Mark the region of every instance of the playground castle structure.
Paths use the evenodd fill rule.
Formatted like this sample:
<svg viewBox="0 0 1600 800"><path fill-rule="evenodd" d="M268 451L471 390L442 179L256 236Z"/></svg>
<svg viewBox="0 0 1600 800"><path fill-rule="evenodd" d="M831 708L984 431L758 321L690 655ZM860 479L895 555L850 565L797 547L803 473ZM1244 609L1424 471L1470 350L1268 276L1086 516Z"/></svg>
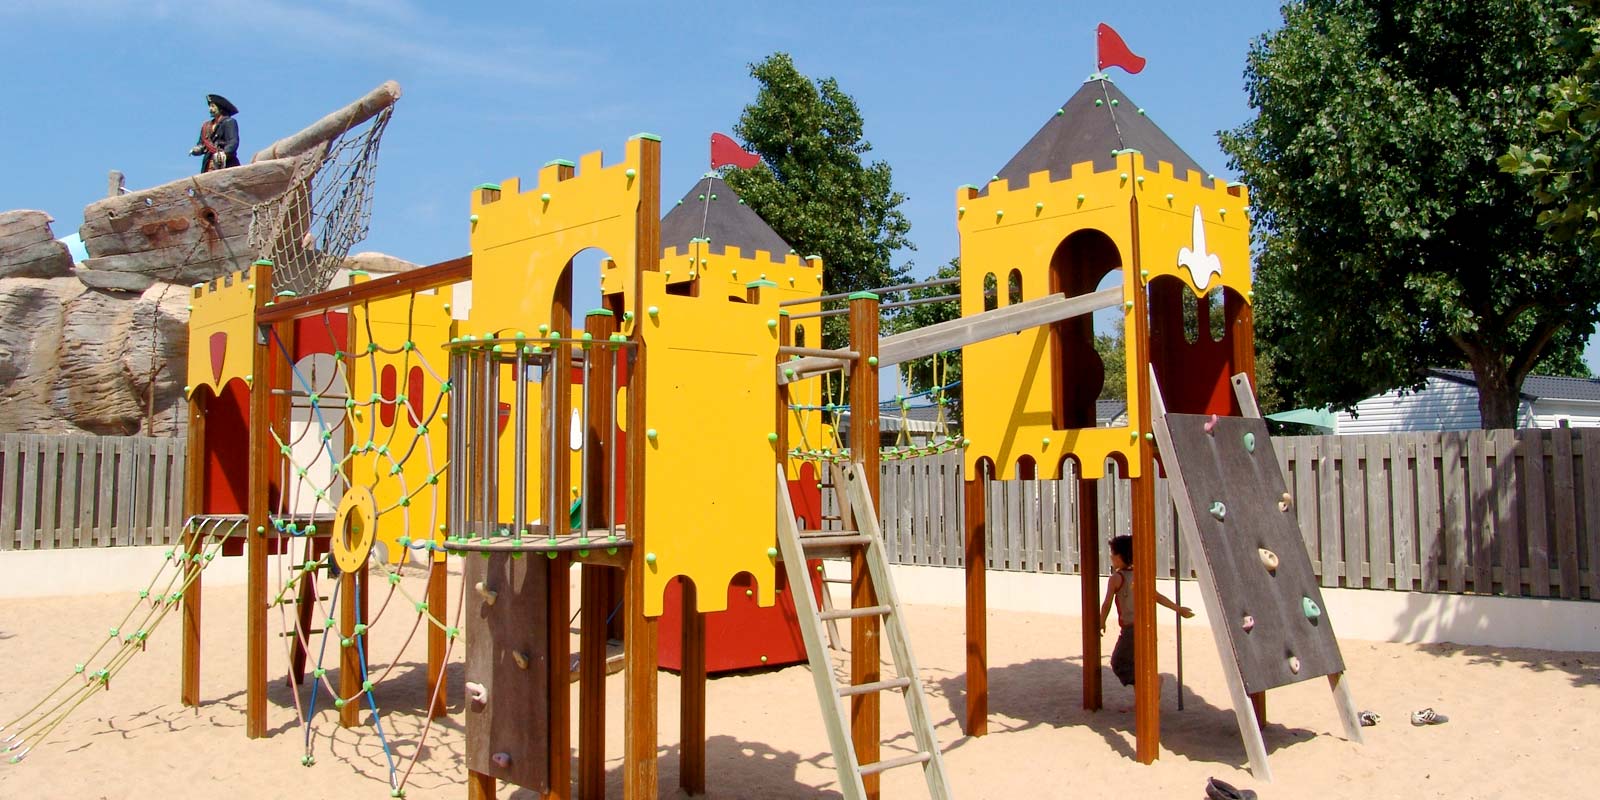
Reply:
<svg viewBox="0 0 1600 800"><path fill-rule="evenodd" d="M659 215L659 140L644 133L629 140L622 160L606 165L599 153L544 165L531 189L514 179L472 190L470 257L307 295L275 290L271 262L195 289L191 342L191 506L200 521L239 518L248 566L247 735L265 736L269 609L285 614L293 681L303 680L317 622L340 643L336 684L317 666L345 726L359 725L360 700L375 708L366 636L373 593L403 593L428 633L429 715L443 714L449 649L465 635L468 796L493 797L500 779L559 798L573 791L571 714L578 713L576 796L604 795L606 637L621 634L625 658L623 787L626 797L654 797L660 621L677 614L684 789L705 791L706 616L741 601L772 607L784 586L777 565L784 560L801 626L819 619L811 592L775 540L813 476L788 458L798 427L791 410L825 373L849 372L850 465L833 484L852 484L860 532L829 545L851 560L851 684L823 703L849 698L851 728L832 742L843 785L874 797L879 760L879 689L914 687L917 677L880 675L879 628L896 606L872 559L878 468L878 371L885 366L964 348L968 383L993 390L967 393L967 733L987 732L983 481L1003 475L1054 477L1071 460L1082 490L1113 459L1134 482L1135 563L1153 563L1155 397L1188 414L1239 414L1227 376L1252 369L1244 190L1199 177L1176 147L1101 76L1095 76L985 188L964 187L957 196L963 250L962 319L880 339L878 295L849 294L850 345L832 351L799 343L788 310L823 300L821 260L750 246L749 229L715 227L712 212L724 186L710 177L683 201L703 211L699 227ZM1093 428L1099 380L1088 313L1120 308L1125 326L1128 425ZM1137 757L1151 762L1159 749L1153 582L1136 583ZM185 594L184 702L198 703L199 558ZM601 250L600 306L578 317L571 303L575 255ZM570 567L580 567L579 707L568 696ZM1099 632L1085 619L1085 706L1099 706ZM1084 503L1084 575L1095 574L1094 502ZM463 593L453 604L446 595L448 554L464 558ZM454 309L437 290L472 280L471 310ZM333 564L336 613L324 611L314 582ZM1209 294L1222 293L1222 339L1208 337ZM269 591L269 554L290 554L275 597ZM212 541L203 524L194 526L186 552L200 555ZM918 753L936 795L937 746ZM1098 606L1098 585L1084 579L1084 609ZM1196 337L1185 339L1185 305L1194 309ZM347 376L342 396L329 389L333 372ZM1095 289L1120 268L1117 286Z"/></svg>

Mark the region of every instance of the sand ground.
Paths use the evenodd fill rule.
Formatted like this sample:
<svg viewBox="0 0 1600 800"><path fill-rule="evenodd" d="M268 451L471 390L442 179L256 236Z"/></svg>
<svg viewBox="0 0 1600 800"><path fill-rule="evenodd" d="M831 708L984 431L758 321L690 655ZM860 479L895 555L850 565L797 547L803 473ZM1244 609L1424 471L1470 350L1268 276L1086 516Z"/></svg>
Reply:
<svg viewBox="0 0 1600 800"><path fill-rule="evenodd" d="M1178 710L1173 629L1161 629L1163 748L1155 765L1134 763L1131 706L1132 696L1102 666L1108 711L1082 711L1079 621L1076 617L995 612L990 615L991 735L962 737L963 612L960 608L921 606L906 611L955 795L962 798L1199 797L1209 775L1260 791L1262 798L1594 798L1600 777L1600 654L1343 640L1343 651L1357 706L1383 716L1361 746L1344 740L1325 681L1315 680L1271 692L1265 737L1276 782L1267 785L1250 776L1209 631L1190 623L1184 634L1184 710ZM205 596L202 707L186 708L177 703L179 658L176 617L169 618L106 692L93 696L19 765L0 763L0 798L376 798L389 796L389 762L373 727L340 730L325 698L308 736L316 765L300 765L308 739L283 678L286 655L274 636L268 739L249 741L243 732L243 587L209 587ZM801 665L713 679L708 687L708 774L712 798L794 798L839 796L809 672ZM137 599L121 593L0 602L0 723L9 723L66 678ZM375 666L396 665L376 693L388 744L402 772L418 749L425 684L425 646L420 635L401 650L411 625L410 603L398 601L374 629L372 656ZM452 718L436 721L406 784L408 798L464 798L459 646L450 667ZM678 680L660 674L660 788L662 797L678 797ZM622 675L612 675L608 705L610 797L620 797ZM908 751L902 704L885 696L885 758ZM901 769L884 776L884 798L925 797L917 771ZM1430 706L1451 717L1445 726L1412 727L1407 712ZM531 798L533 794L503 786L500 797ZM423 588L415 577L405 584L414 596Z"/></svg>

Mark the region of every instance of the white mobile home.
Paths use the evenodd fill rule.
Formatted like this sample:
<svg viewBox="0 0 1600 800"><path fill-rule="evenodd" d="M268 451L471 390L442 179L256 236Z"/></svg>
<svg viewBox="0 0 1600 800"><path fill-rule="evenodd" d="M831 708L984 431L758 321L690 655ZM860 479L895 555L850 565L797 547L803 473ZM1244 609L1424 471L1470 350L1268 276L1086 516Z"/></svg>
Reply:
<svg viewBox="0 0 1600 800"><path fill-rule="evenodd" d="M1477 429L1481 427L1475 378L1471 371L1456 369L1431 369L1425 386L1421 391L1406 393L1392 391L1361 401L1353 414L1341 411L1334 414L1335 433L1356 434ZM1530 376L1524 380L1519 404L1517 428L1553 428L1565 423L1573 427L1600 427L1600 380L1546 376Z"/></svg>

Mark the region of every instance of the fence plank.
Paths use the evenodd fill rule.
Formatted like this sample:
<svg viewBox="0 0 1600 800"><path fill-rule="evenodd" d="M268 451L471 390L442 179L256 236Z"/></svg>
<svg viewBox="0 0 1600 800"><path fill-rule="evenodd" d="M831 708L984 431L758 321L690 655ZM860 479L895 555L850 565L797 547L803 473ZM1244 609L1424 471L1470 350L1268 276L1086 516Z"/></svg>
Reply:
<svg viewBox="0 0 1600 800"><path fill-rule="evenodd" d="M1043 572L1039 493L1041 481L1037 480L1022 481L1022 498L1023 552L1021 562L1021 568L1028 571Z"/></svg>
<svg viewBox="0 0 1600 800"><path fill-rule="evenodd" d="M184 439L171 440L172 461L170 466L169 479L167 530L165 543L175 543L187 512L184 488L187 474L187 449Z"/></svg>
<svg viewBox="0 0 1600 800"><path fill-rule="evenodd" d="M1064 471L1063 478L1057 486L1057 507L1058 521L1057 525L1062 571L1069 574L1078 574L1080 564L1077 531L1077 496L1078 484L1075 476Z"/></svg>
<svg viewBox="0 0 1600 800"><path fill-rule="evenodd" d="M125 546L132 543L134 496L136 469L129 469L129 463L135 460L133 454L133 441L121 439L115 443L118 465L116 533L115 541L119 545Z"/></svg>
<svg viewBox="0 0 1600 800"><path fill-rule="evenodd" d="M1472 591L1481 594L1493 594L1492 571L1493 552L1492 539L1492 513L1489 490L1490 480L1486 451L1487 435L1484 430L1466 431L1468 460L1467 479L1463 488L1467 495L1470 518L1467 540L1471 562Z"/></svg>
<svg viewBox="0 0 1600 800"><path fill-rule="evenodd" d="M1057 507L1059 496L1059 487L1063 481L1040 481L1039 501L1040 505L1039 516L1042 565L1040 571L1055 574L1062 572L1060 561L1059 534L1060 515Z"/></svg>
<svg viewBox="0 0 1600 800"><path fill-rule="evenodd" d="M64 443L59 436L41 436L40 441L40 482L39 491L35 499L39 507L39 539L42 547L54 549L64 545L60 538L60 481L62 456Z"/></svg>
<svg viewBox="0 0 1600 800"><path fill-rule="evenodd" d="M1416 463L1419 542L1417 557L1424 592L1437 592L1440 585L1440 565L1442 560L1441 539L1442 502L1439 478L1439 467L1436 460L1440 449L1440 440L1432 436L1418 437Z"/></svg>
<svg viewBox="0 0 1600 800"><path fill-rule="evenodd" d="M96 484L97 493L95 534L92 538L92 545L97 546L107 546L113 543L114 517L115 502L114 495L117 477L117 462L114 444L108 440L102 439L98 444L98 476Z"/></svg>
<svg viewBox="0 0 1600 800"><path fill-rule="evenodd" d="M80 465L85 449L92 445L92 439L80 436L69 436L60 438L60 481L57 491L59 498L59 512L55 526L56 530L53 536L57 547L77 547L77 527L81 504L79 482L81 476Z"/></svg>
<svg viewBox="0 0 1600 800"><path fill-rule="evenodd" d="M1340 548L1341 544L1339 485L1337 481L1335 461L1339 446L1338 440L1331 438L1318 443L1316 463L1318 484L1319 535L1323 586L1335 587L1339 585L1342 573Z"/></svg>
<svg viewBox="0 0 1600 800"><path fill-rule="evenodd" d="M151 480L149 522L151 536L145 540L147 544L166 544L169 527L168 500L168 483L171 439L153 439L151 443Z"/></svg>
<svg viewBox="0 0 1600 800"><path fill-rule="evenodd" d="M0 551L19 549L19 534L18 485L21 475L20 452L20 438L14 434L0 434Z"/></svg>
<svg viewBox="0 0 1600 800"><path fill-rule="evenodd" d="M1338 453L1341 494L1340 498L1343 523L1344 549L1344 586L1361 589L1367 585L1363 570L1367 563L1367 536L1365 482L1361 472L1364 467L1367 436L1348 436L1341 439L1340 444L1342 452Z"/></svg>
<svg viewBox="0 0 1600 800"><path fill-rule="evenodd" d="M38 521L39 478L41 455L42 437L34 434L23 435L22 450L22 467L21 492L19 496L20 516L21 549L32 550L38 548L40 539Z"/></svg>
<svg viewBox="0 0 1600 800"><path fill-rule="evenodd" d="M1495 534L1499 541L1499 553L1502 569L1501 593L1513 597L1523 596L1522 572L1523 568L1521 522L1518 513L1518 486L1516 464L1516 433L1509 429L1498 429L1491 432L1495 460L1492 482L1494 489Z"/></svg>
<svg viewBox="0 0 1600 800"><path fill-rule="evenodd" d="M884 460L881 465L880 476L879 517L886 548L892 560L898 563L910 563L905 541L905 535L901 529L899 511L897 502L900 480L900 476L895 462Z"/></svg>
<svg viewBox="0 0 1600 800"><path fill-rule="evenodd" d="M1600 429L1590 428L1581 430L1580 441L1582 456L1583 480L1579 482L1583 497L1584 523L1581 533L1587 546L1588 600L1600 600Z"/></svg>
<svg viewBox="0 0 1600 800"><path fill-rule="evenodd" d="M1155 554L1156 562L1150 574L1160 578L1165 578L1175 574L1175 567L1172 563L1172 555L1170 541L1170 531L1165 525L1168 517L1167 510L1171 506L1170 489L1165 478L1157 477L1155 481L1154 494L1154 508Z"/></svg>
<svg viewBox="0 0 1600 800"><path fill-rule="evenodd" d="M1391 512L1393 505L1390 494L1389 475L1392 470L1392 437L1367 436L1365 480L1366 486L1366 518L1368 526L1368 559L1370 566L1368 585L1374 588L1389 589L1393 570L1393 552L1391 542Z"/></svg>
<svg viewBox="0 0 1600 800"><path fill-rule="evenodd" d="M151 540L151 491L152 483L151 440L144 438L130 442L135 465L133 472L133 491L134 505L132 510L130 539L132 544L137 545L149 544Z"/></svg>
<svg viewBox="0 0 1600 800"><path fill-rule="evenodd" d="M1413 567L1416 549L1415 481L1412 463L1415 457L1415 434L1399 434L1393 440L1390 453L1390 497L1392 508L1391 538L1393 549L1394 579L1393 588L1407 592L1413 589L1416 572Z"/></svg>
<svg viewBox="0 0 1600 800"><path fill-rule="evenodd" d="M1529 596L1541 597L1550 595L1549 530L1547 519L1544 444L1544 434L1538 430L1520 430L1517 434L1522 461L1523 493L1525 498L1523 530L1528 543Z"/></svg>
<svg viewBox="0 0 1600 800"><path fill-rule="evenodd" d="M1550 431L1552 456L1550 466L1552 485L1550 504L1553 508L1554 536L1561 598L1576 600L1579 596L1579 567L1573 462L1572 431L1567 427L1558 427Z"/></svg>
<svg viewBox="0 0 1600 800"><path fill-rule="evenodd" d="M1314 453L1319 440L1307 437L1299 440L1295 445L1293 462L1294 480L1289 486L1294 498L1297 520L1308 552L1313 559L1320 562L1321 555L1318 522L1315 462Z"/></svg>
<svg viewBox="0 0 1600 800"><path fill-rule="evenodd" d="M1468 521L1467 498L1465 490L1465 472L1462 461L1464 445L1463 436L1457 432L1444 432L1441 444L1441 466L1444 527L1441 539L1444 545L1448 568L1447 574L1448 590L1452 592L1465 592L1467 568L1467 544L1471 534Z"/></svg>
<svg viewBox="0 0 1600 800"><path fill-rule="evenodd" d="M1011 570L1020 570L1025 547L1022 526L1022 501L1021 480L1006 481L1006 564L1005 568Z"/></svg>

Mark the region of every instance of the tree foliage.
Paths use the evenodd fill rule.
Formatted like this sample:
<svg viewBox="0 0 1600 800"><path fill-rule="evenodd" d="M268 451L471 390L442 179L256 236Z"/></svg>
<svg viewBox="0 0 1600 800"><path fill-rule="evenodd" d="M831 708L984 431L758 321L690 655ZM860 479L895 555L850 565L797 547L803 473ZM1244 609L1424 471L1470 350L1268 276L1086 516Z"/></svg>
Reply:
<svg viewBox="0 0 1600 800"><path fill-rule="evenodd" d="M1600 0L1576 0L1577 15L1574 23L1560 33L1555 45L1580 60L1574 71L1555 80L1546 87L1544 105L1535 122L1543 135L1531 149L1513 145L1499 163L1503 170L1532 178L1535 201L1540 205L1538 221L1559 240L1577 239L1591 247L1600 247Z"/></svg>
<svg viewBox="0 0 1600 800"><path fill-rule="evenodd" d="M1544 86L1572 70L1574 57L1551 44L1569 15L1562 0L1299 0L1283 5L1283 27L1252 43L1244 78L1256 119L1221 136L1223 147L1250 186L1257 242L1256 314L1263 355L1286 401L1347 407L1370 395L1396 388L1420 388L1429 367L1467 363L1478 378L1480 410L1485 427L1513 426L1521 381L1552 347L1588 334L1600 299L1600 267L1573 244L1554 241L1537 230L1532 196L1496 164L1497 156L1532 142Z"/></svg>
<svg viewBox="0 0 1600 800"><path fill-rule="evenodd" d="M820 255L824 261L827 293L853 292L903 282L910 264L893 265L893 252L900 248L915 249L907 236L911 226L899 208L906 198L893 188L891 167L883 161L864 161L872 146L863 136L864 121L856 103L831 77L815 81L799 72L789 54L778 52L748 67L759 88L756 100L745 107L733 131L749 150L761 156L762 165L749 170L729 169L723 177L739 196L802 255ZM829 333L839 330L837 324L830 324Z"/></svg>
<svg viewBox="0 0 1600 800"><path fill-rule="evenodd" d="M962 351L956 350L899 364L900 373L907 386L915 393L937 387L960 383L962 378ZM961 317L959 302L954 300L910 306L894 317L890 327L894 332L903 332L925 327ZM952 295L958 292L957 285L942 285L908 290L905 300L927 299ZM934 275L934 280L960 277L960 259L958 255L939 268ZM951 399L958 409L960 396L958 388Z"/></svg>

